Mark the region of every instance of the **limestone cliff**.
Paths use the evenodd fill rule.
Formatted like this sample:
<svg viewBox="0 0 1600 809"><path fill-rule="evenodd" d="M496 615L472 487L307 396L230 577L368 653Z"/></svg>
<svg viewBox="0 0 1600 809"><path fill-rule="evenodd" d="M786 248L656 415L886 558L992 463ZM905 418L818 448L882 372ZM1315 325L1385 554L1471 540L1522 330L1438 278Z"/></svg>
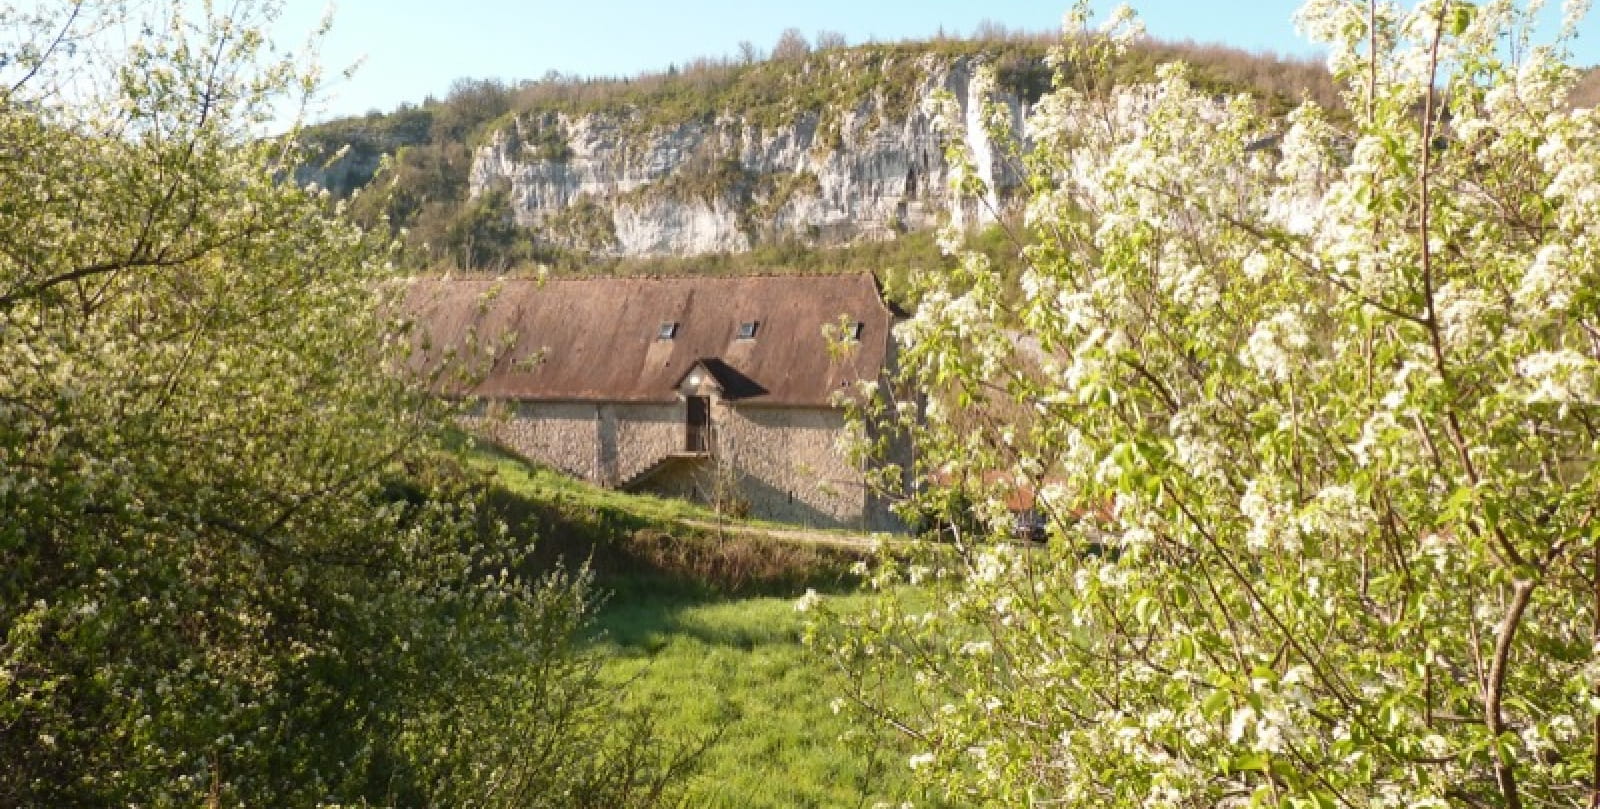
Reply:
<svg viewBox="0 0 1600 809"><path fill-rule="evenodd" d="M629 78L550 75L538 81L460 80L443 100L315 125L301 134L311 159L296 179L324 185L340 198L355 195L350 210L365 225L388 228L410 248L405 255L419 266L501 270L537 262L578 270L596 263L741 252L758 246L817 247L887 238L898 232L926 229L947 215L969 226L990 220L1015 183L978 124L987 98L1019 128L1027 106L1050 88L1055 72L1044 56L1053 37L1017 37L840 46L772 59L705 60ZM1190 62L1197 85L1219 95L1247 92L1259 97L1270 114L1283 114L1307 95L1337 104L1337 89L1319 62L1272 60L1222 49L1145 42L1112 67L1111 82L1147 82L1158 64L1176 59ZM952 210L946 184L952 171L943 158L948 137L973 146L975 174L998 193L990 199ZM954 102L947 129L936 129L927 102L946 92ZM984 65L993 66L994 83L978 81Z"/></svg>
<svg viewBox="0 0 1600 809"><path fill-rule="evenodd" d="M889 237L898 231L931 227L948 207L945 136L937 131L927 103L937 92L948 91L960 110L950 132L976 147L978 175L993 188L1004 189L1013 182L1001 171L978 120L982 104L976 96L974 76L983 56L879 55L870 61L849 50L830 60L812 59L794 66L796 85L808 85L816 108L742 109L735 103L691 120L663 121L657 111L643 107L582 111L535 111L514 115L491 130L472 157L469 180L473 198L491 189L504 191L515 219L542 242L599 256L689 255L744 250L761 241L793 239L820 245ZM979 223L993 216L995 200L952 212L960 220ZM984 93L1020 122L1024 103L1009 92Z"/></svg>

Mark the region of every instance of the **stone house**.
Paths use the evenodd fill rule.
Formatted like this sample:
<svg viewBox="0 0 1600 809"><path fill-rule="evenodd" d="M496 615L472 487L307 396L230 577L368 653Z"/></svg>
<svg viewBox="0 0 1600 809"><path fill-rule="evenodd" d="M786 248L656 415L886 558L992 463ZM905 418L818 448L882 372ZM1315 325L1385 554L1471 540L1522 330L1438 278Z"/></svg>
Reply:
<svg viewBox="0 0 1600 809"><path fill-rule="evenodd" d="M849 458L843 396L856 395L857 382L883 379L893 360L891 329L895 316L871 274L819 276L647 277L564 279L422 279L412 282L405 302L418 330L413 362L425 368L468 367L480 356L480 367L446 390L478 399L466 426L516 453L600 485L736 505L753 516L805 525L890 530L898 524L865 485L863 469Z"/></svg>

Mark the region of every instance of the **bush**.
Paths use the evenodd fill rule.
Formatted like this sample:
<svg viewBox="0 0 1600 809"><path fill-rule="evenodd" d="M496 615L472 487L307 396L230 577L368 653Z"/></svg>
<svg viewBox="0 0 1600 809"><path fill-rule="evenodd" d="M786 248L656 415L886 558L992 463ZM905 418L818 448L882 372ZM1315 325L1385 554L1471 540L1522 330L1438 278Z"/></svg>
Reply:
<svg viewBox="0 0 1600 809"><path fill-rule="evenodd" d="M502 531L480 532L481 490L437 460L435 428L450 412L428 393L428 380L403 376L407 333L392 317L391 246L340 217L326 196L290 183L280 169L300 158L291 141L257 137L295 76L291 61L272 63L248 16L183 21L189 3L154 6L144 29L163 33L130 47L107 81L79 48L52 48L108 23L74 2L43 10L0 74L0 143L0 467L0 806L425 804L646 806L669 800L688 759L651 737L647 721L617 723L590 661L568 645L590 605L586 575L516 576L529 544ZM104 97L57 93L61 85L109 89Z"/></svg>

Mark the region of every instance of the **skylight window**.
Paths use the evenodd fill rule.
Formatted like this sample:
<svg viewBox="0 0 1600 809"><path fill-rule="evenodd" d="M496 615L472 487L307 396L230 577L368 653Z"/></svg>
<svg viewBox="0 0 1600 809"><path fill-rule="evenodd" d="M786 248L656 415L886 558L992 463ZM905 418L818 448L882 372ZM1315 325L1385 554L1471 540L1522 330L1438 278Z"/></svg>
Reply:
<svg viewBox="0 0 1600 809"><path fill-rule="evenodd" d="M860 341L864 331L864 322L855 322L850 328L848 332L849 338L854 341Z"/></svg>
<svg viewBox="0 0 1600 809"><path fill-rule="evenodd" d="M679 322L662 322L658 332L658 339L663 340L671 340L675 338L679 326Z"/></svg>
<svg viewBox="0 0 1600 809"><path fill-rule="evenodd" d="M743 340L755 339L759 325L759 321L746 321L741 323L737 334L737 338Z"/></svg>

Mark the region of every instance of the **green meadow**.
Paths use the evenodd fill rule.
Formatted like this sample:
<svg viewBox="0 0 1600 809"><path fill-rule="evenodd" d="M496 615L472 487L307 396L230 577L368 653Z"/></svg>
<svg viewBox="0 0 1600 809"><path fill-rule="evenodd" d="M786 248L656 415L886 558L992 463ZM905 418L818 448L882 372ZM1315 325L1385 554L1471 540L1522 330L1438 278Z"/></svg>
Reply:
<svg viewBox="0 0 1600 809"><path fill-rule="evenodd" d="M697 807L867 807L906 799L909 749L903 739L854 726L831 705L844 688L830 662L801 643L805 617L794 603L809 588L824 594L838 612L866 609L870 601L848 571L860 556L846 549L714 532L682 525L678 520L716 520L718 516L686 503L598 489L490 450L474 449L463 457L490 481L496 513L515 531L538 537L537 555L543 562L588 563L604 596L586 645L600 656L604 680L616 686L621 707L649 707L661 737L669 743L690 744L710 740L696 767L687 805Z"/></svg>
<svg viewBox="0 0 1600 809"><path fill-rule="evenodd" d="M839 675L801 644L802 619L791 598L767 596L697 599L632 589L619 593L600 614L595 647L605 653L605 678L627 687L628 699L655 709L662 734L682 739L717 734L690 792L690 805L706 807L813 807L870 806L903 790L907 757L897 739L860 735L847 742L852 726L830 707ZM846 610L864 604L865 596L843 596L837 606Z"/></svg>

